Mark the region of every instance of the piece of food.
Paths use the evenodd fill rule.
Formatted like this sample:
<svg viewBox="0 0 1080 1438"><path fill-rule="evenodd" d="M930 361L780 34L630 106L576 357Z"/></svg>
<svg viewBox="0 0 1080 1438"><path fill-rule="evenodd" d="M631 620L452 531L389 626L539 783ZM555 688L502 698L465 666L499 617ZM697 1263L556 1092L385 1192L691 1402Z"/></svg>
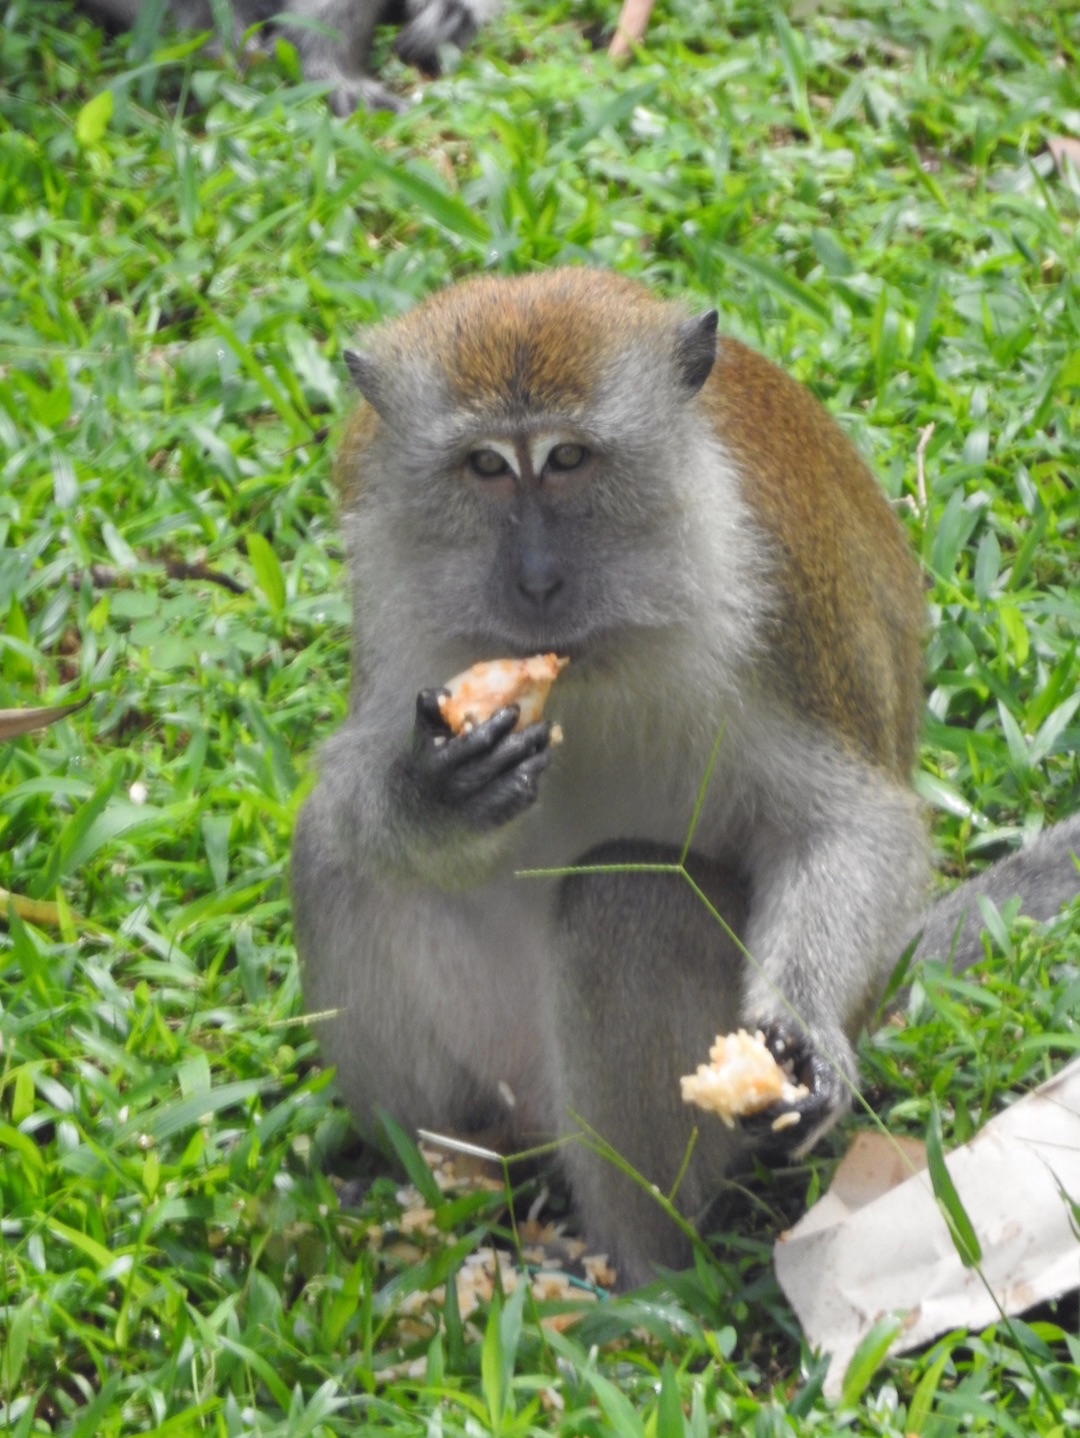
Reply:
<svg viewBox="0 0 1080 1438"><path fill-rule="evenodd" d="M736 1118L757 1113L778 1102L792 1104L809 1095L805 1085L795 1083L769 1050L760 1031L753 1035L742 1029L734 1034L718 1036L710 1051L710 1063L699 1065L696 1073L680 1078L682 1098L718 1115L728 1127L734 1127ZM783 1128L799 1121L799 1115L794 1113L778 1117L777 1124Z"/></svg>
<svg viewBox="0 0 1080 1438"><path fill-rule="evenodd" d="M512 704L519 705L519 715L516 728L520 729L540 721L551 685L570 660L549 653L524 659L500 659L479 663L448 681L444 687L448 692L438 700L443 719L455 734L464 732L489 718L500 709Z"/></svg>

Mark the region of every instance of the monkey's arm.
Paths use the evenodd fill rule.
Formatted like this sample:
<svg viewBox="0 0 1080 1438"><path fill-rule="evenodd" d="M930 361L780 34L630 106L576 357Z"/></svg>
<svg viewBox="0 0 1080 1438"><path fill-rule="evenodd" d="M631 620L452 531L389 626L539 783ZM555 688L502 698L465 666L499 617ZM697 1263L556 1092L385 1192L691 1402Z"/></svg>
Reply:
<svg viewBox="0 0 1080 1438"><path fill-rule="evenodd" d="M346 115L361 105L376 109L404 110L407 105L369 73L374 28L381 20L399 16L403 7L406 18L395 45L402 59L433 75L440 71L440 49L451 44L462 50L498 8L497 0L406 0L404 7L389 0L288 0L280 9L319 23L315 26L293 26L289 33L301 56L305 77L331 83L330 105L337 114Z"/></svg>
<svg viewBox="0 0 1080 1438"><path fill-rule="evenodd" d="M751 856L751 904L745 942L751 956L744 999L747 1027L761 1027L778 1058L794 1058L796 1076L812 1090L800 1108L804 1122L781 1133L782 1140L801 1149L829 1127L847 1108L855 1075L853 1041L877 999L925 886L925 830L915 796L878 772L856 763L824 765L818 754L817 786L787 791L788 821L774 820L759 827ZM790 812L801 803L804 813Z"/></svg>
<svg viewBox="0 0 1080 1438"><path fill-rule="evenodd" d="M911 962L932 958L948 960L957 973L984 959L978 898L986 895L999 907L1018 898L1021 914L1041 922L1054 918L1062 906L1080 894L1080 813L1042 833L1021 851L999 862L933 902L904 942L892 946L888 952L894 958L918 939ZM830 1060L845 1047L834 1037L827 1042L816 1024L805 1030L788 1018L765 1020L766 1038L777 1059L791 1063L799 1079L811 1090L808 1098L793 1106L800 1111L802 1123L775 1134L772 1128L776 1107L745 1121L743 1126L763 1149L803 1148L827 1127L844 1107L845 1097ZM762 1012L767 1012L768 996L760 1000ZM844 1026L848 1035L854 1037L850 1023ZM888 964L880 972L881 980L887 975Z"/></svg>
<svg viewBox="0 0 1080 1438"><path fill-rule="evenodd" d="M451 735L438 708L438 690L428 688L418 695L412 734L396 745L375 718L380 706L375 699L360 708L322 750L322 785L334 787L335 846L350 858L359 872L451 889L474 886L486 879L507 855L510 823L532 805L537 797L539 778L550 761L550 726L544 721L516 732L517 708L505 708L462 735Z"/></svg>

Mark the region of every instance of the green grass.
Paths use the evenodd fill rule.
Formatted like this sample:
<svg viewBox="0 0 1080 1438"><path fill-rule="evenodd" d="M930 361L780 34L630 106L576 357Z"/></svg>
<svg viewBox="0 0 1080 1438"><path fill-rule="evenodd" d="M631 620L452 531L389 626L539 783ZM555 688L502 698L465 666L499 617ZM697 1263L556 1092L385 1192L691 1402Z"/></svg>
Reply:
<svg viewBox="0 0 1080 1438"><path fill-rule="evenodd" d="M404 1294L439 1286L502 1218L482 1194L441 1201L433 1237L398 1242L399 1186L384 1170L357 1211L341 1212L332 1182L347 1128L302 1017L285 882L289 835L316 749L346 710L348 621L329 472L336 422L349 401L340 352L357 330L457 276L590 260L721 311L722 323L812 385L872 458L929 574L928 727L920 778L948 873L1080 804L1080 487L1080 180L1054 169L1046 139L1080 133L1080 24L1073 6L873 0L783 12L733 0L662 1L640 61L617 74L581 38L613 5L515 5L409 115L333 120L287 52L246 72L182 54L137 63L59 0L11 0L0 41L0 708L92 692L93 704L47 733L0 747L0 886L36 899L62 897L55 929L9 921L0 935L0 1412L10 1434L646 1434L1063 1434L1080 1424L1076 1308L1042 1313L1033 1325L948 1336L922 1357L867 1367L842 1406L828 1405L768 1267L768 1238L828 1181L829 1156L748 1191L715 1264L551 1333L521 1288L464 1320L444 1301L440 1328L398 1312ZM923 1132L936 1097L954 1142L1078 1048L1080 924L1027 936L980 981L918 984L907 1026L888 1026L863 1051L867 1091L891 1128ZM929 423L925 508L914 500L918 435ZM392 59L383 72L404 91L415 79Z"/></svg>

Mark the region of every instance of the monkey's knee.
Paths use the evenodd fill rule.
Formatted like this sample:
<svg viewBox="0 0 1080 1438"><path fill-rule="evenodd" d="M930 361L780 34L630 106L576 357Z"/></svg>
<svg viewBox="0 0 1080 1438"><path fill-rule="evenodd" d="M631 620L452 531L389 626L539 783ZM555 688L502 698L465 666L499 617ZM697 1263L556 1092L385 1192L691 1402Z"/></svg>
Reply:
<svg viewBox="0 0 1080 1438"><path fill-rule="evenodd" d="M631 969L641 974L647 991L665 995L676 973L693 981L737 983L742 960L732 934L741 939L748 907L746 884L730 867L691 852L683 873L677 871L682 854L672 846L637 840L608 841L585 854L574 867L595 872L572 873L563 880L557 908L563 960L580 982L597 972L603 982Z"/></svg>
<svg viewBox="0 0 1080 1438"><path fill-rule="evenodd" d="M738 935L744 926L747 904L744 884L734 872L702 856L692 855L687 865L694 887L677 868L680 856L675 848L637 840L606 843L585 855L577 867L604 871L572 874L564 880L559 898L556 943L556 1025L572 1086L588 1099L587 1084L573 1080L587 1068L620 1068L621 1093L637 1092L631 1103L678 1102L678 1077L702 1060L715 1036L736 1024L743 987L743 959L728 930Z"/></svg>

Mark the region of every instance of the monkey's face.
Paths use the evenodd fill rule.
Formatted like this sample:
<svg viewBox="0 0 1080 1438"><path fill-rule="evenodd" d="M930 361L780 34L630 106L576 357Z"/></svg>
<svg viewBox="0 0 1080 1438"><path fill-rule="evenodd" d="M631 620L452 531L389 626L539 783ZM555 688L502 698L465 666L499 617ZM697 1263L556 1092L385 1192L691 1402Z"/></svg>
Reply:
<svg viewBox="0 0 1080 1438"><path fill-rule="evenodd" d="M466 600L465 614L488 636L525 653L554 649L576 655L599 639L650 619L640 603L644 585L635 581L636 555L644 562L656 543L658 510L668 507L662 486L653 494L625 474L625 462L593 427L552 422L544 415L518 427L471 435L452 485L461 486L456 500L471 522L460 558L471 552L471 558L460 565L455 545L439 564L438 584L457 581Z"/></svg>
<svg viewBox="0 0 1080 1438"><path fill-rule="evenodd" d="M670 478L673 456L681 447L671 438L652 455L621 443L598 424L595 412L589 424L542 414L489 424L456 417L454 438L447 446L415 441L382 459L387 434L379 435L358 519L368 510L378 530L360 541L395 555L394 572L407 579L414 606L446 636L484 654L529 654L553 650L579 658L643 627L668 627L687 612L689 604L683 509Z"/></svg>
<svg viewBox="0 0 1080 1438"><path fill-rule="evenodd" d="M578 533L589 520L587 487L596 462L591 448L573 431L554 431L481 437L466 453L461 481L477 491L475 497L495 542L488 583L511 632L521 631L526 648L545 649L566 641L583 587L573 552Z"/></svg>
<svg viewBox="0 0 1080 1438"><path fill-rule="evenodd" d="M354 490L354 549L361 563L387 553L423 613L448 638L485 653L527 654L551 649L580 658L646 628L668 628L690 614L694 595L693 566L685 561L692 526L685 479L711 441L696 400L715 354L715 313L692 321L618 277L587 271L563 271L508 281L484 280L446 290L376 335L368 353L348 355L350 371L374 410L346 484Z"/></svg>

